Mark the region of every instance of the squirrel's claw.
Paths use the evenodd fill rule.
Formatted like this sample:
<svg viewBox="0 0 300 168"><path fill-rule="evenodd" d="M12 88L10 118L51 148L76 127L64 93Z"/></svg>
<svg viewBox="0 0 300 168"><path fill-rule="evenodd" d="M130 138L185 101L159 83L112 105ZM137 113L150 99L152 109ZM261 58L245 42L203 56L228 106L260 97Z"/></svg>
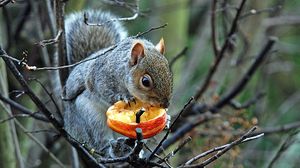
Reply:
<svg viewBox="0 0 300 168"><path fill-rule="evenodd" d="M116 99L117 97L117 100L125 101L124 102L130 106L130 103L133 102L136 104L136 101L134 97L130 95L117 95Z"/></svg>
<svg viewBox="0 0 300 168"><path fill-rule="evenodd" d="M133 102L136 104L135 98L132 96L130 96L126 97L126 95L123 99L124 102L130 106L130 103Z"/></svg>

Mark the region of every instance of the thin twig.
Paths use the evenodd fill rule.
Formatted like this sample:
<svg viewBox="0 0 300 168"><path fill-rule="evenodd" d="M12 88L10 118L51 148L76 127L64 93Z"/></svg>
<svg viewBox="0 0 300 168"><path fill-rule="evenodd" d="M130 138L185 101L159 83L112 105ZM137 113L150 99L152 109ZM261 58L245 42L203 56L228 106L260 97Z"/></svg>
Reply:
<svg viewBox="0 0 300 168"><path fill-rule="evenodd" d="M177 129L176 132L173 133L171 137L170 136L167 140L166 139L162 145L162 148L166 149L168 147L176 142L176 141L185 136L185 134L189 132L194 128L202 123L204 123L213 119L218 118L221 116L217 114L213 114L210 112L204 112L206 113L199 114L195 116L194 115L195 120L193 120L184 124ZM162 152L161 151L161 150L157 152L158 153Z"/></svg>
<svg viewBox="0 0 300 168"><path fill-rule="evenodd" d="M137 13L136 13L132 16L131 17L121 18L111 19L106 21L102 23L89 23L88 21L88 17L86 13L84 13L84 23L89 26L104 26L106 24L110 22L121 21L128 21L133 20L137 18L139 14Z"/></svg>
<svg viewBox="0 0 300 168"><path fill-rule="evenodd" d="M295 131L291 133L288 136L281 145L279 149L271 160L267 167L268 168L272 168L274 164L284 152L285 151L298 139L294 136L297 136L299 132L300 131Z"/></svg>
<svg viewBox="0 0 300 168"><path fill-rule="evenodd" d="M103 167L103 165L99 164L95 158L93 158L85 148L71 137L66 131L63 127L62 123L59 122L36 95L34 93L29 86L24 78L18 70L13 62L9 59L5 57L2 57L5 62L7 66L18 81L23 88L27 94L36 105L41 112L46 116L49 121L71 145L75 147L85 158L88 163L92 166L98 168ZM7 55L4 50L3 50L0 45L0 55Z"/></svg>
<svg viewBox="0 0 300 168"><path fill-rule="evenodd" d="M29 0L33 7L34 19L36 20L35 23L35 27L34 25L36 32L38 40L39 39L45 39L43 29L44 19L40 16L43 12L44 10L40 8L40 3L37 2L33 0ZM40 48L39 48L41 52L41 56L43 61L46 67L51 65L51 62L49 54L47 49L43 47L42 47ZM49 72L47 73L50 75L52 75Z"/></svg>
<svg viewBox="0 0 300 168"><path fill-rule="evenodd" d="M146 31L142 32L140 32L136 35L132 37L134 38L137 38L142 36L152 31L157 30L163 28L164 28L169 24L167 23L164 24L160 26L154 27L152 27Z"/></svg>
<svg viewBox="0 0 300 168"><path fill-rule="evenodd" d="M262 128L255 132L249 135L251 135L251 136L259 134L264 133L264 135L270 135L276 133L287 132L294 129L300 128L300 123L299 121L297 122L290 123L283 125L271 127ZM241 133L234 133L234 135L238 135Z"/></svg>
<svg viewBox="0 0 300 168"><path fill-rule="evenodd" d="M88 22L88 18L87 13L84 13L84 23L89 26L102 26L110 22L123 21L128 21L135 20L139 15L139 0L136 0L136 9L131 11L135 12L134 13L133 16L130 17L118 18L108 20L102 23L90 23Z"/></svg>
<svg viewBox="0 0 300 168"><path fill-rule="evenodd" d="M192 98L190 98L188 102L187 102L179 113L178 115L173 122L163 138L153 151L148 158L148 160L151 160L158 150L162 145L165 140L166 140L169 134L172 130L172 129L174 126L176 122L180 117L181 115L190 104L191 104L192 100L194 100L193 96Z"/></svg>
<svg viewBox="0 0 300 168"><path fill-rule="evenodd" d="M113 0L103 0L103 2L110 5L115 6L115 5L123 7L129 10L134 13L138 12L137 11L137 5L139 5L137 0L135 3L129 3L125 1Z"/></svg>
<svg viewBox="0 0 300 168"><path fill-rule="evenodd" d="M193 167L202 168L206 166L216 160L224 154L229 150L233 148L233 147L242 143L244 139L245 140L248 136L248 135L254 131L255 131L256 127L251 128L247 133L246 133L241 137L229 144L221 150L215 154L215 155L211 157L199 164L184 166L185 167ZM263 135L253 138L251 137L250 139L252 140L260 137L264 135L262 134Z"/></svg>
<svg viewBox="0 0 300 168"><path fill-rule="evenodd" d="M26 7L21 10L23 10L19 16L18 18L17 25L14 31L14 37L13 37L15 41L18 41L20 37L21 32L24 27L25 23L26 23L27 19L29 19L30 14L32 10L32 6L30 2L31 1L26 1Z"/></svg>
<svg viewBox="0 0 300 168"><path fill-rule="evenodd" d="M219 48L217 38L217 34L216 29L217 29L215 16L216 14L216 12L217 0L212 0L211 3L212 3L211 6L212 6L211 9L211 28L212 44L215 58L216 57L217 57L219 52Z"/></svg>
<svg viewBox="0 0 300 168"><path fill-rule="evenodd" d="M280 16L276 17L268 18L263 21L263 26L264 24L267 30L275 26L283 26L294 25L298 25L300 24L300 20L299 16L291 16L288 15L284 16Z"/></svg>
<svg viewBox="0 0 300 168"><path fill-rule="evenodd" d="M217 151L223 150L224 149L230 145L231 144L227 144L217 147L211 149L198 155L187 161L184 165L189 165L197 160ZM248 138L245 139L240 142L240 144L246 142L256 139L257 139L265 135L263 133L255 136L249 136L248 134Z"/></svg>
<svg viewBox="0 0 300 168"><path fill-rule="evenodd" d="M242 78L233 88L230 92L219 100L213 107L209 109L210 111L214 112L225 105L231 100L238 94L241 92L241 91L246 85L251 78L254 73L259 66L263 62L276 41L277 41L277 38L273 37L269 37L267 44L263 48L261 52L259 53L254 62L250 67L246 73Z"/></svg>
<svg viewBox="0 0 300 168"><path fill-rule="evenodd" d="M12 116L5 119L1 119L0 122L0 124L4 123L15 118L19 118L32 117L30 115L26 114L16 114Z"/></svg>
<svg viewBox="0 0 300 168"><path fill-rule="evenodd" d="M248 10L250 11L242 15L239 19L240 20L247 18L250 16L256 15L267 12L267 13L272 12L273 12L282 8L282 6L280 5L279 5L272 7L258 10L254 9Z"/></svg>
<svg viewBox="0 0 300 168"><path fill-rule="evenodd" d="M112 50L117 46L115 45L106 50L102 53L94 57L88 58L89 59L84 59L80 61L73 64L66 65L62 66L44 67L39 67L41 68L34 66L30 66L25 62L23 60L19 60L13 57L6 54L0 54L0 58L1 57L7 58L23 66L28 70L34 71L47 70L58 70L66 68L70 68L83 63L89 61L96 59L101 56Z"/></svg>
<svg viewBox="0 0 300 168"><path fill-rule="evenodd" d="M59 30L55 38L51 39L43 40L37 43L34 43L43 47L44 47L51 44L55 44L58 43L60 37L62 33L62 30Z"/></svg>
<svg viewBox="0 0 300 168"><path fill-rule="evenodd" d="M171 61L169 61L169 66L171 70L173 66L176 61L180 58L185 55L188 49L188 47L184 47L178 54L171 59Z"/></svg>
<svg viewBox="0 0 300 168"><path fill-rule="evenodd" d="M194 105L188 109L192 111L190 113L194 112L195 113L200 115L194 117L194 120L183 125L173 134L171 138L168 139L164 142L163 147L166 148L175 142L181 137L183 136L197 126L217 116L213 115L218 113L219 109L226 105L239 93L240 93L247 83L251 78L253 74L257 69L261 63L266 57L268 52L270 51L276 40L276 38L272 37L274 38L269 38L269 40L266 45L258 55L253 63L239 82L234 86L232 90L228 92L228 94L221 98L218 102L211 106L198 104L192 104Z"/></svg>
<svg viewBox="0 0 300 168"><path fill-rule="evenodd" d="M15 98L18 98L25 94L25 92L21 90L14 90L10 92L9 93L9 97L11 97L11 96Z"/></svg>
<svg viewBox="0 0 300 168"><path fill-rule="evenodd" d="M49 133L59 134L59 133L53 130L46 129L42 129L40 130L35 130L29 131L25 131L25 133L32 133L30 134L39 133L46 133L44 132Z"/></svg>
<svg viewBox="0 0 300 168"><path fill-rule="evenodd" d="M184 147L187 143L191 141L193 139L190 137L188 137L178 145L177 148L176 148L162 159L165 161L167 161L172 157L174 157L177 152ZM162 161L157 162L159 163Z"/></svg>
<svg viewBox="0 0 300 168"><path fill-rule="evenodd" d="M54 1L52 0L46 0L45 4L46 2L47 12L46 11L48 18L49 21L47 23L49 24L49 28L52 36L54 36L56 32L55 19L53 10L51 5L51 1Z"/></svg>
<svg viewBox="0 0 300 168"><path fill-rule="evenodd" d="M5 57L3 57L3 59L5 62L7 66L14 75L24 89L27 95L30 97L40 110L40 111L44 113L44 115L48 118L51 123L61 130L62 128L62 124L57 121L49 110L45 107L43 103L34 93L28 85L26 81L22 75L18 70L11 60ZM0 47L0 55L6 55L6 53Z"/></svg>
<svg viewBox="0 0 300 168"><path fill-rule="evenodd" d="M73 64L59 66L45 67L39 67L28 65L24 60L20 60L6 54L0 54L0 57L4 57L9 59L19 64L20 65L24 66L27 70L34 71L51 70L59 70L67 68L71 68L83 63L89 61L96 59L101 56L106 54L106 53L111 51L118 46L114 45L113 45L98 55L96 56L85 59L82 60ZM142 36L154 30L160 29L166 27L167 25L167 23L164 23L166 24L156 27L152 27L146 31L141 33L136 34L138 35L133 36L133 38L137 38Z"/></svg>
<svg viewBox="0 0 300 168"><path fill-rule="evenodd" d="M5 103L9 104L11 107L16 109L23 113L28 115L34 118L42 121L49 122L49 121L45 116L40 114L40 113L35 112L31 112L30 110L23 106L19 104L14 101L7 98L0 94L0 100L4 102Z"/></svg>
<svg viewBox="0 0 300 168"><path fill-rule="evenodd" d="M2 0L0 3L0 7L2 7L6 5L11 2L12 3L16 2L13 0Z"/></svg>
<svg viewBox="0 0 300 168"><path fill-rule="evenodd" d="M57 34L61 34L59 37L57 49L58 59L58 65L61 66L67 65L67 51L66 46L65 27L64 23L65 7L65 2L60 0L55 0L54 3L56 19L56 30L58 31ZM64 87L66 80L69 74L69 72L68 68L63 68L65 69L60 69L59 74L60 81L61 87ZM62 33L59 33L59 31L62 31Z"/></svg>
<svg viewBox="0 0 300 168"><path fill-rule="evenodd" d="M15 43L13 35L14 35L14 34L11 23L12 17L7 8L7 7L4 6L2 9L3 18L6 31L5 33L7 34L6 40L7 40L6 50L8 50L9 51L14 43Z"/></svg>
<svg viewBox="0 0 300 168"><path fill-rule="evenodd" d="M159 163L165 162L166 164L166 162L163 158L156 154L154 155L158 160L159 158ZM148 144L144 144L144 146L148 151L152 153L154 151L150 149L151 148L146 145Z"/></svg>
<svg viewBox="0 0 300 168"><path fill-rule="evenodd" d="M55 101L53 96L47 89L44 85L44 84L41 83L38 79L34 78L31 78L27 80L32 80L38 83L43 89L51 100L51 101L54 105L56 110L56 112L60 118L61 122L63 119L63 118L61 110L60 110L58 105L56 101Z"/></svg>
<svg viewBox="0 0 300 168"><path fill-rule="evenodd" d="M266 95L265 94L264 92L260 92L257 94L251 99L247 101L243 104L237 103L239 102L233 101L234 100L229 101L229 104L233 109L238 110L245 109L253 105L257 102Z"/></svg>
<svg viewBox="0 0 300 168"><path fill-rule="evenodd" d="M39 146L48 154L49 154L49 155L59 166L60 167L65 168L65 167L61 161L50 151L47 148L44 144L43 144L35 137L30 133L27 130L18 120L12 116L12 113L11 115L6 107L5 110L9 116L10 117L12 118L13 117L14 121L14 122L23 132Z"/></svg>

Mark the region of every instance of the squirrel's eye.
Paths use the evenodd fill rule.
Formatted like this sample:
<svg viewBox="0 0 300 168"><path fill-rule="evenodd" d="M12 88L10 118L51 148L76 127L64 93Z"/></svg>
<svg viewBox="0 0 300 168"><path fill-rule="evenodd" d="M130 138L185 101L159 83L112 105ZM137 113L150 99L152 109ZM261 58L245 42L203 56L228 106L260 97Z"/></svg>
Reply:
<svg viewBox="0 0 300 168"><path fill-rule="evenodd" d="M152 81L151 77L147 74L146 74L142 76L140 80L140 85L145 88L148 89L152 87Z"/></svg>

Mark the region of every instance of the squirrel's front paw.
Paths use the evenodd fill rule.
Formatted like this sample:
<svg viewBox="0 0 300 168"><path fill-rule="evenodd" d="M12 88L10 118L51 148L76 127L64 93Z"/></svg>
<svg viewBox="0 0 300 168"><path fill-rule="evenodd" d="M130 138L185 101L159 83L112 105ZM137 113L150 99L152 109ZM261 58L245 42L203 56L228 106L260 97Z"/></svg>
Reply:
<svg viewBox="0 0 300 168"><path fill-rule="evenodd" d="M135 98L133 96L129 95L118 95L118 100L122 100L123 101L130 106L131 101L132 102L136 103Z"/></svg>

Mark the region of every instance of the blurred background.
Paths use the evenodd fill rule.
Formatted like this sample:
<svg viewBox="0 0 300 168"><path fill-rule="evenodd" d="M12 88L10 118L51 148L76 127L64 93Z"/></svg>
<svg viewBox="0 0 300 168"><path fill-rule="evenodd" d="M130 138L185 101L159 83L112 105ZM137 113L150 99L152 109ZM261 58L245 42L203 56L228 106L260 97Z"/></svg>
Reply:
<svg viewBox="0 0 300 168"><path fill-rule="evenodd" d="M235 147L208 167L283 167L287 168L300 166L300 135L297 128L300 127L300 52L299 48L300 38L300 1L294 0L247 0L237 24L237 31L232 38L223 59L203 95L196 102L210 105L217 101L226 93L232 89L245 73L270 36L276 36L278 40L275 45L249 82L232 101L218 112L219 116L199 125L185 135L191 137L192 141L183 147L170 161L174 167L211 148L231 142L255 125L262 131L266 133L264 137ZM175 61L171 68L174 74L174 92L169 112L171 116L176 116L185 103L193 96L202 85L210 67L214 62L216 55L213 48L213 42L219 50L226 39L241 0L140 0L138 4L139 8L139 15L136 19L122 22L128 29L130 35L134 35L147 30L167 23L166 27L148 33L144 36L155 44L163 37L166 45L166 56L169 61ZM47 150L51 151L57 159L67 167L70 167L70 146L50 125L27 116L22 116L20 112L0 101L0 167L7 168L18 167L16 155L21 157L26 167L60 167ZM56 35L51 28L51 18L48 14L52 4L51 0L17 0L0 8L0 43L9 55L19 59L25 58L28 64L40 67L54 65L54 45L49 45L45 47L38 45L39 41L52 38ZM129 17L133 15L132 7L127 8L119 3L130 4L134 1L67 0L66 5L66 14L86 9L99 9L111 12L120 17ZM25 106L33 111L37 111L36 107L30 99L23 92L13 76L6 67L4 62L0 58L0 88L1 94ZM33 80L29 81L31 87L50 109L55 109L44 90L44 86L52 93L54 88L50 85L54 71L42 71L30 72L18 67L26 79L34 78L39 80L43 86ZM179 123L178 128L182 123L191 121L194 115L185 115ZM47 148L46 152L30 135ZM177 143L170 147L169 152L176 147ZM10 119L8 112L16 116ZM212 38L214 28L216 37ZM173 59L179 54L178 60ZM212 19L215 25L212 27ZM186 52L181 53L187 47ZM213 20L212 13L215 15Z"/></svg>

